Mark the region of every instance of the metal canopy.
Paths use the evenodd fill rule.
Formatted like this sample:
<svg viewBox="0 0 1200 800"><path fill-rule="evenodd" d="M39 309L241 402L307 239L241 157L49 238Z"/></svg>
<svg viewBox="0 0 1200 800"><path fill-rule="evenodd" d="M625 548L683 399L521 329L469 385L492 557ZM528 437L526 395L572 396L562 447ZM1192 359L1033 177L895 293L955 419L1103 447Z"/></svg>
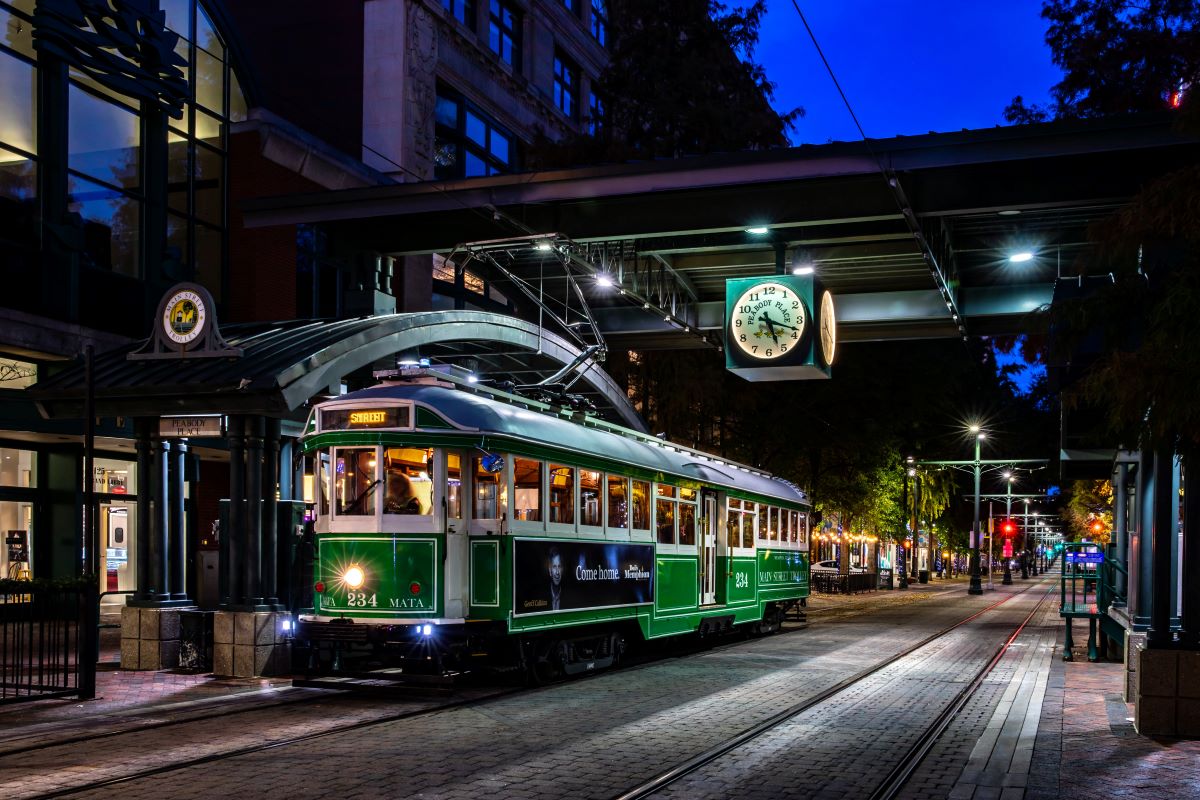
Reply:
<svg viewBox="0 0 1200 800"><path fill-rule="evenodd" d="M1176 132L1164 116L1101 121L1075 121L672 160L441 182L408 184L249 201L245 211L248 226L322 222L355 247L396 254L451 253L458 245L518 235L554 234L577 258L601 271L619 273L627 294L594 286L587 294L604 338L615 347L692 347L718 344L725 280L811 265L836 298L842 341L1010 334L1030 327L1029 313L1050 303L1054 278L1086 266L1088 227L1120 206L1146 182L1196 157L1196 139ZM523 278L535 277L536 257L516 259ZM1008 255L1025 248L1036 256L1024 264L1010 264ZM748 233L754 226L766 226L766 234Z"/></svg>
<svg viewBox="0 0 1200 800"><path fill-rule="evenodd" d="M141 344L136 343L96 356L94 369L97 413L102 415L155 416L167 414L254 413L285 417L303 416L306 403L314 397L338 392L340 383L350 377L370 385L372 368L394 368L397 354L418 351L421 357L519 383L532 383L554 374L577 357L579 350L560 337L512 316L474 311L441 311L377 316L337 321L307 320L222 326L223 338L246 353L240 358L174 359L130 362L125 356ZM606 419L643 432L646 427L623 393L602 369L583 365L576 370L579 379L572 390L590 399ZM49 417L79 417L83 410L84 370L78 365L39 382L31 391L43 413Z"/></svg>

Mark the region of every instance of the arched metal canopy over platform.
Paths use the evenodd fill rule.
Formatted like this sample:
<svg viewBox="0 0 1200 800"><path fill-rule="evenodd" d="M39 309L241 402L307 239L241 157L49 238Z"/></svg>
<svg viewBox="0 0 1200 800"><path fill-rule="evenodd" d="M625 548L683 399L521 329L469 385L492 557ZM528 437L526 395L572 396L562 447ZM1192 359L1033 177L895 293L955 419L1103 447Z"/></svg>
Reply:
<svg viewBox="0 0 1200 800"><path fill-rule="evenodd" d="M127 354L141 345L131 345L96 356L94 372L97 414L146 417L167 414L255 413L283 417L298 416L309 399L334 391L347 376L357 375L367 380L370 368L393 367L396 354L415 350L435 363L454 363L480 373L531 384L556 372L580 353L574 345L534 324L507 315L462 310L393 314L337 321L294 321L223 326L224 340L245 352L240 358L174 358L150 361L126 359ZM584 364L576 369L579 379L572 390L590 399L607 419L644 432L645 426L620 389L602 369ZM53 417L78 417L82 412L85 375L78 366L40 382L33 391L44 414Z"/></svg>

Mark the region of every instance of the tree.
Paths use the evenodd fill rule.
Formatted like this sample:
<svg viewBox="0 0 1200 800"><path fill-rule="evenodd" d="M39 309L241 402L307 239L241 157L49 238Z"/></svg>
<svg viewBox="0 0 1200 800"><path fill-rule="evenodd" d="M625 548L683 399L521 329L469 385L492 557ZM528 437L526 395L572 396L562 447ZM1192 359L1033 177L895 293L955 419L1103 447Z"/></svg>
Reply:
<svg viewBox="0 0 1200 800"><path fill-rule="evenodd" d="M1193 0L1044 0L1041 16L1049 22L1046 38L1054 63L1064 71L1063 79L1052 88L1054 108L1027 107L1018 95L1004 112L1006 120L1016 123L1041 121L1052 113L1058 117L1094 117L1158 110L1179 105L1181 96L1200 78L1200 4Z"/></svg>
<svg viewBox="0 0 1200 800"><path fill-rule="evenodd" d="M714 0L666 0L657 4L635 0L610 0L610 62L599 79L600 91L608 104L606 120L593 120L594 135L577 136L553 143L544 139L533 144L528 161L534 169L606 161L663 158L788 146L787 134L794 119L803 114L802 108L782 114L772 109L773 87L762 66L752 61L766 0L757 0L751 6L730 8Z"/></svg>
<svg viewBox="0 0 1200 800"><path fill-rule="evenodd" d="M1113 491L1111 482L1104 480L1078 480L1072 482L1066 489L1066 501L1064 509L1064 515L1074 541L1080 541L1086 538L1097 543L1108 544L1113 522Z"/></svg>

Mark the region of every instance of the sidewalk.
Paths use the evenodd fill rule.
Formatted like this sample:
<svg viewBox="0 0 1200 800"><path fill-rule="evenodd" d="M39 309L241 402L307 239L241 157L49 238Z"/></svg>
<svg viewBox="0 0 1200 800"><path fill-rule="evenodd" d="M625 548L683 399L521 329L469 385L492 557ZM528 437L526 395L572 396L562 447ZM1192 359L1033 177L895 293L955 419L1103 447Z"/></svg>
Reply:
<svg viewBox="0 0 1200 800"><path fill-rule="evenodd" d="M1133 706L1122 701L1123 665L1119 663L1087 663L1084 645L1075 649L1075 660L1067 663L1056 658L1051 666L1034 755L1032 770L1040 779L1025 795L1032 800L1093 800L1142 797L1169 800L1200 797L1200 741L1151 738L1139 735L1133 728ZM1061 650L1063 637L1061 625L1055 646Z"/></svg>

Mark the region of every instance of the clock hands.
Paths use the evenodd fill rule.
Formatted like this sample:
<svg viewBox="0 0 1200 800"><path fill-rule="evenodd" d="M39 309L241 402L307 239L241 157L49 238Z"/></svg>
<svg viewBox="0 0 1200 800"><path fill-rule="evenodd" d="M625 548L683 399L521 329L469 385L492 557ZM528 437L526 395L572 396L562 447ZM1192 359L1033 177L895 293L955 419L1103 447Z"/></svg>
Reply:
<svg viewBox="0 0 1200 800"><path fill-rule="evenodd" d="M764 312L758 319L758 321L762 321L767 323L768 327L772 328L776 326L783 328L787 328L794 331L798 331L799 328L777 321L773 320Z"/></svg>
<svg viewBox="0 0 1200 800"><path fill-rule="evenodd" d="M779 343L778 335L776 334L772 320L768 317L765 311L758 319L758 321L766 323L769 332L775 344L778 345Z"/></svg>

